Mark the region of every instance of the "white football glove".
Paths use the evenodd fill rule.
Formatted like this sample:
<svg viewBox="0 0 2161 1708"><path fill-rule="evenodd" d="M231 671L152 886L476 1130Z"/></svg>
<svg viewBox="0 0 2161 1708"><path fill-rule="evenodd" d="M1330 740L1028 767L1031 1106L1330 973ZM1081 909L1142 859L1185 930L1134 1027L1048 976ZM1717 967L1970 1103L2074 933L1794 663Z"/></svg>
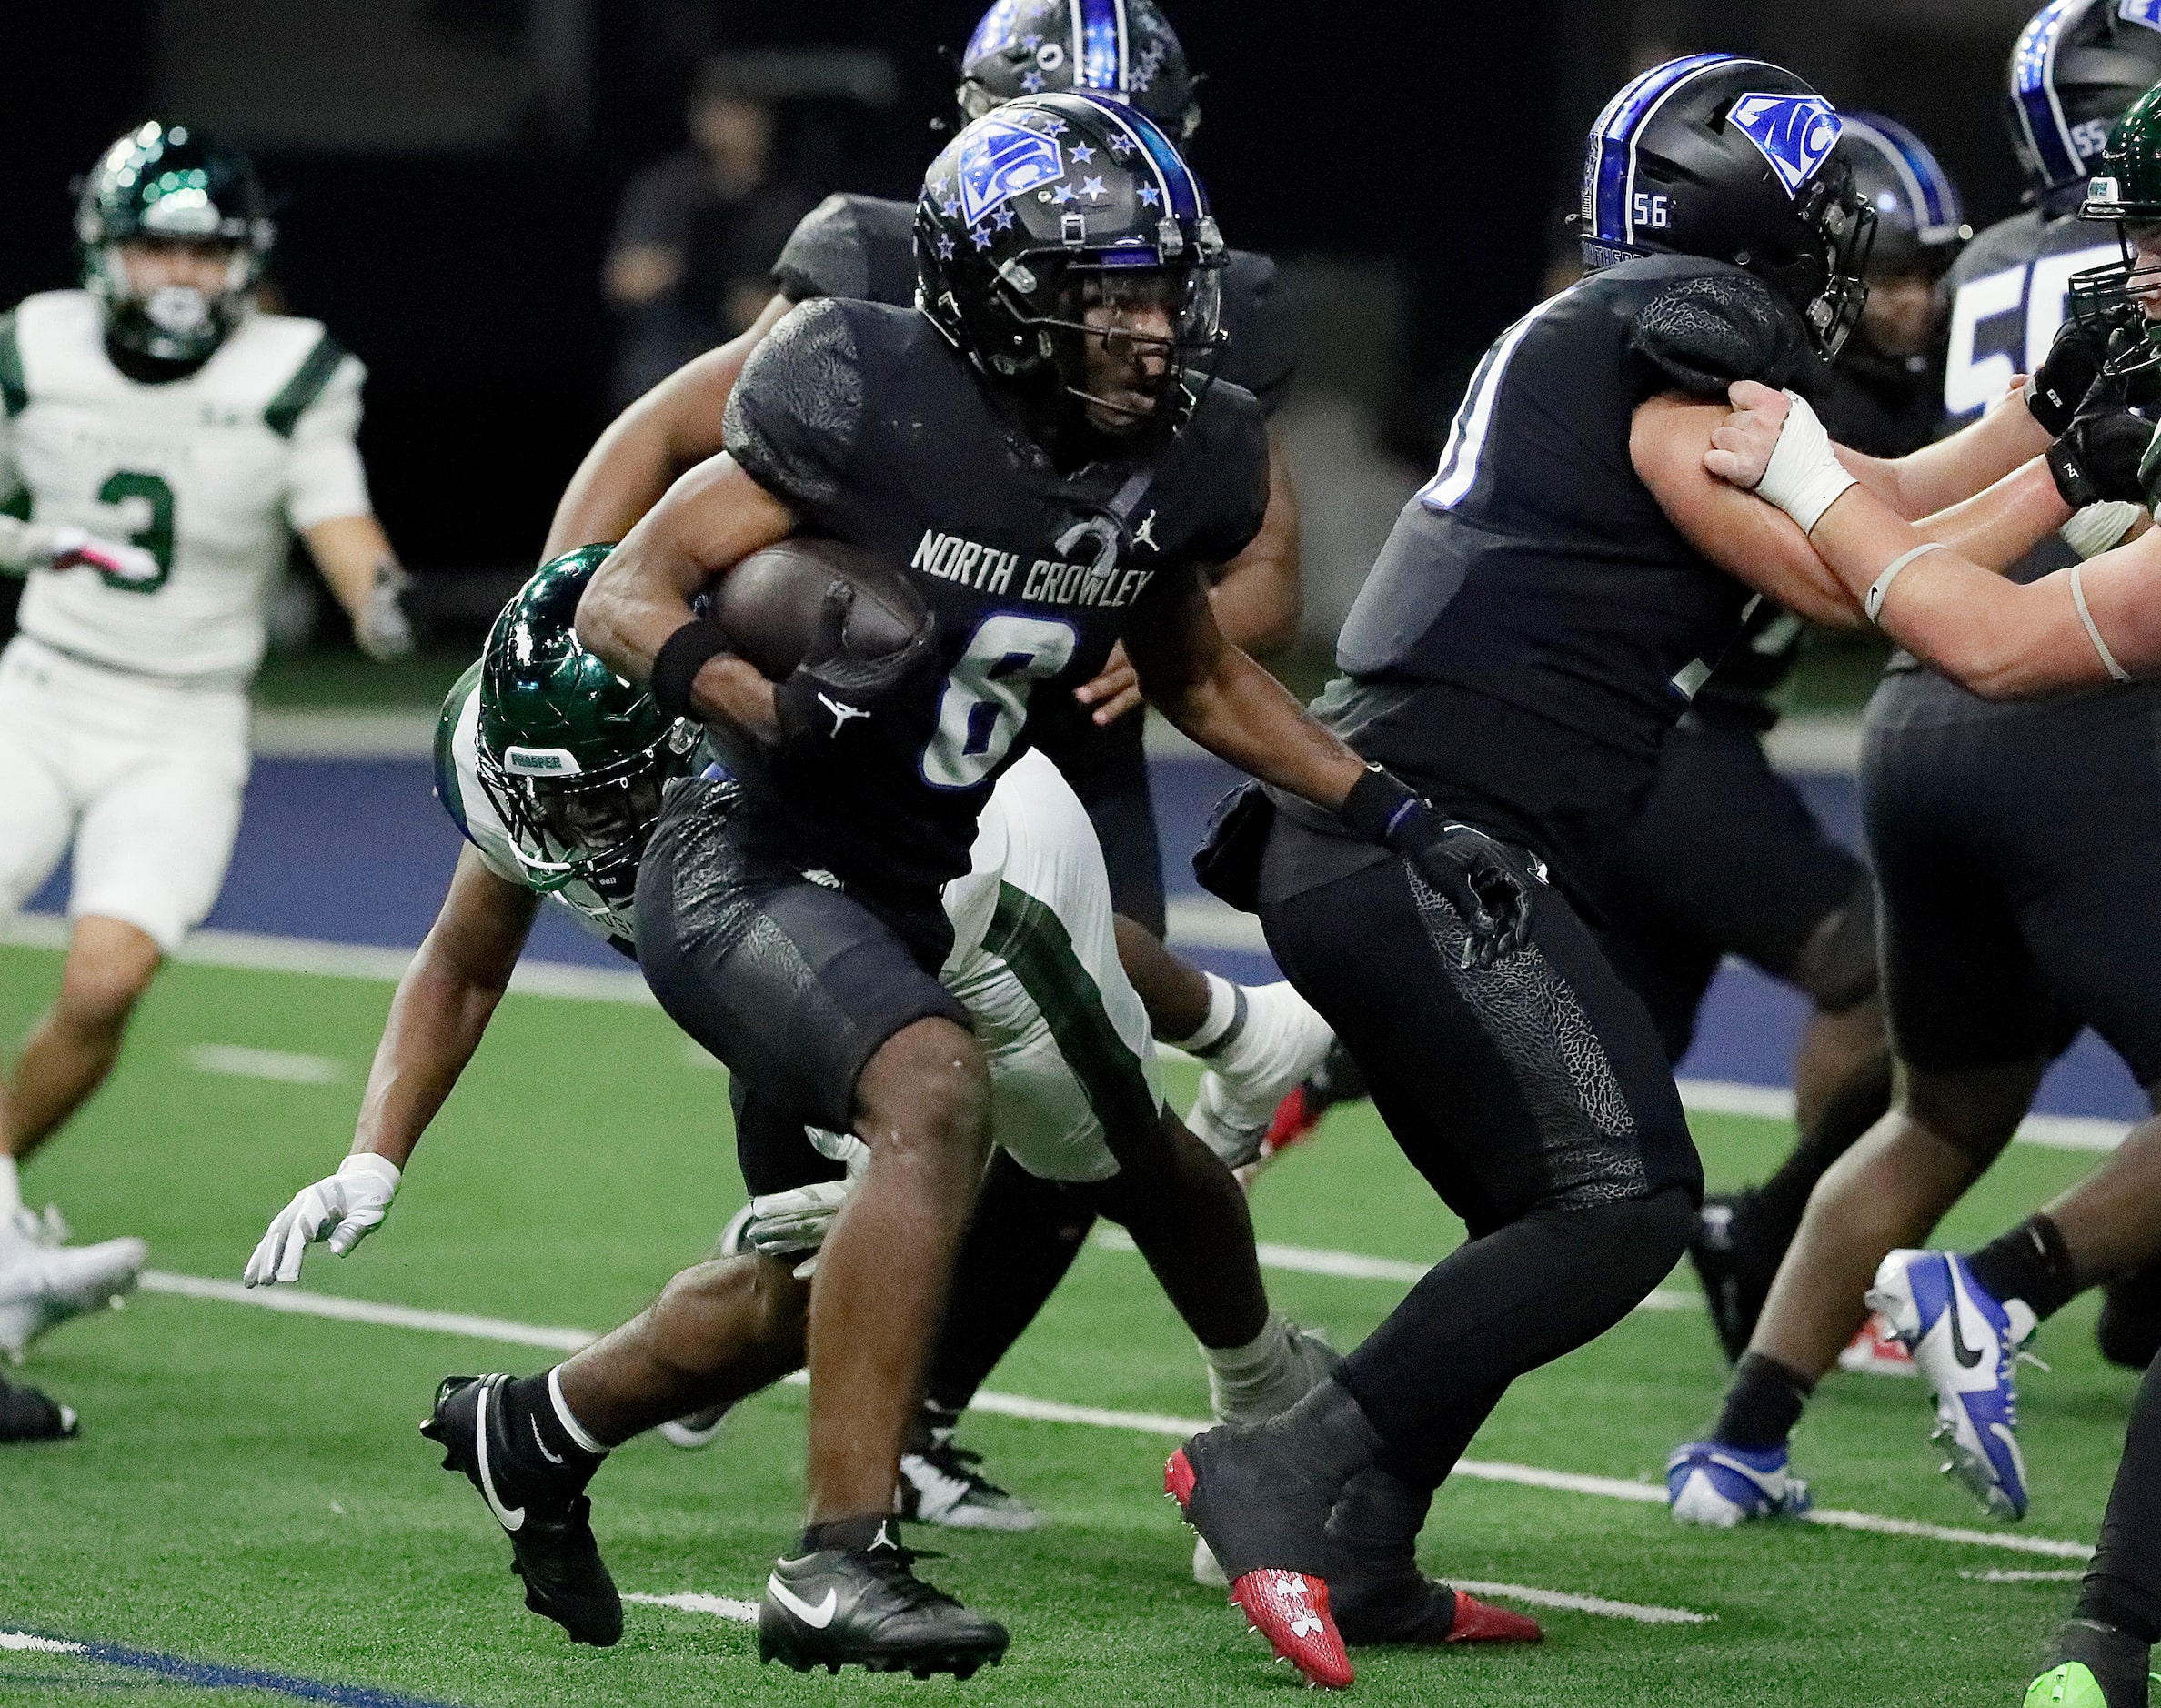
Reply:
<svg viewBox="0 0 2161 1708"><path fill-rule="evenodd" d="M246 1265L242 1280L248 1288L298 1280L306 1245L327 1237L332 1254L345 1256L385 1219L400 1182L401 1170L383 1156L365 1153L347 1156L336 1174L300 1191L274 1219Z"/></svg>
<svg viewBox="0 0 2161 1708"><path fill-rule="evenodd" d="M415 636L403 601L413 584L411 575L387 559L377 566L374 583L365 608L356 627L356 639L362 651L374 661L382 662L403 658L415 650Z"/></svg>
<svg viewBox="0 0 2161 1708"><path fill-rule="evenodd" d="M0 517L0 571L20 575L40 569L92 568L132 585L155 581L162 571L154 554L135 545L105 539L79 527L46 526Z"/></svg>
<svg viewBox="0 0 2161 1708"><path fill-rule="evenodd" d="M814 1272L817 1253L832 1223L867 1170L870 1159L869 1148L854 1135L809 1127L806 1132L819 1153L844 1164L848 1172L842 1180L812 1183L802 1188L753 1197L750 1218L740 1233L741 1243L769 1257L783 1258L809 1254L794 1271L798 1278L806 1279Z"/></svg>

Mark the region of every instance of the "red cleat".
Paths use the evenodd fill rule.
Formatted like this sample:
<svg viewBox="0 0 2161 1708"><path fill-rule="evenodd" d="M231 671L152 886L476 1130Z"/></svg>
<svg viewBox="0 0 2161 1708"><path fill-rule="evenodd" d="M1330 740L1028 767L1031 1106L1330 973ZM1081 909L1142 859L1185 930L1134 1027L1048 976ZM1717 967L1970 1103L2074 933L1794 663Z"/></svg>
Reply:
<svg viewBox="0 0 2161 1708"><path fill-rule="evenodd" d="M1319 1108L1303 1085L1292 1088L1278 1105L1262 1148L1263 1156L1271 1156L1308 1138L1316 1130L1324 1110Z"/></svg>
<svg viewBox="0 0 2161 1708"><path fill-rule="evenodd" d="M1329 1611L1326 1583L1322 1578L1265 1567L1242 1575L1231 1585L1231 1602L1244 1613L1251 1625L1269 1641L1277 1657L1292 1663L1311 1686L1333 1689L1348 1687L1354 1676L1344 1643ZM1185 1512L1194 1490L1197 1476L1182 1447L1171 1454L1165 1468L1165 1489Z"/></svg>
<svg viewBox="0 0 2161 1708"><path fill-rule="evenodd" d="M1243 1611L1251 1625L1268 1640L1278 1657L1292 1664L1310 1685L1328 1689L1342 1689L1353 1683L1353 1672L1345 1646L1330 1613L1326 1584L1322 1579L1285 1571L1263 1569L1242 1575L1231 1587L1231 1602Z"/></svg>
<svg viewBox="0 0 2161 1708"><path fill-rule="evenodd" d="M1536 1621L1525 1615L1485 1603L1460 1590L1454 1590L1454 1620L1444 1641L1450 1643L1533 1643L1543 1642L1543 1630Z"/></svg>

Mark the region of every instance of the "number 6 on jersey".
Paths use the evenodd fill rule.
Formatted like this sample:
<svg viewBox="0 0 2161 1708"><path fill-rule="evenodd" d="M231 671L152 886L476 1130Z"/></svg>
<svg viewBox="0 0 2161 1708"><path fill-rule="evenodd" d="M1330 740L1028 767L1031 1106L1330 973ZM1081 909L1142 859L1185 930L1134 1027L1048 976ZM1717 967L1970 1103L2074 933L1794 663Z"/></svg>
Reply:
<svg viewBox="0 0 2161 1708"><path fill-rule="evenodd" d="M950 671L941 697L937 731L924 750L920 766L925 780L940 788L963 789L980 784L1005 757L1025 717L1029 694L1036 681L1057 675L1070 662L1079 639L1073 628L1066 623L1000 612L990 615L980 624Z"/></svg>

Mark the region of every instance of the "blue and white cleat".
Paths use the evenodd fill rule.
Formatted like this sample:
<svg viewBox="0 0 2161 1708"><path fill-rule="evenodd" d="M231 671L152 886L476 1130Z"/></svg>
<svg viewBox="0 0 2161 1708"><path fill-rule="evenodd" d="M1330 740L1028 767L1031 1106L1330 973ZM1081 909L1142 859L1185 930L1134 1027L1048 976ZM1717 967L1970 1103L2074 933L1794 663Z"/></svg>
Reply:
<svg viewBox="0 0 2161 1708"><path fill-rule="evenodd" d="M2000 1303L1980 1285L1964 1259L1955 1253L1901 1249L1884 1259L1866 1299L1909 1351L1935 1399L1938 1425L1930 1439L1947 1443L1951 1458L1943 1470L1960 1478L1993 1514L2014 1522L2023 1517L2029 1502L2025 1472L2016 1437L2017 1414L2015 1366L2038 1323L2030 1309L2016 1300Z"/></svg>
<svg viewBox="0 0 2161 1708"><path fill-rule="evenodd" d="M1666 1469L1670 1512L1676 1522L1729 1529L1744 1522L1800 1516L1812 1504L1805 1482L1789 1472L1786 1447L1751 1451L1712 1441L1685 1442L1670 1457Z"/></svg>

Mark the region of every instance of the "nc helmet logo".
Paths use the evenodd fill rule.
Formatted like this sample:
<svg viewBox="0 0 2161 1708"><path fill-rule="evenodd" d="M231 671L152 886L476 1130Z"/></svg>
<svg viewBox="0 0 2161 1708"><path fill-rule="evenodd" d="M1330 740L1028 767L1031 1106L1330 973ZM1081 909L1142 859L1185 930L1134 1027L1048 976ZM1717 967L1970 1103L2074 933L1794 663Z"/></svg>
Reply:
<svg viewBox="0 0 2161 1708"><path fill-rule="evenodd" d="M1829 103L1816 95L1742 94L1730 111L1729 120L1762 153L1790 197L1796 196L1829 156L1840 137L1843 123Z"/></svg>
<svg viewBox="0 0 2161 1708"><path fill-rule="evenodd" d="M972 226L1010 198L1065 176L1062 151L1054 137L993 116L976 121L961 143L958 174L965 219Z"/></svg>
<svg viewBox="0 0 2161 1708"><path fill-rule="evenodd" d="M2121 19L2161 33L2161 0L2119 0L2117 14Z"/></svg>

